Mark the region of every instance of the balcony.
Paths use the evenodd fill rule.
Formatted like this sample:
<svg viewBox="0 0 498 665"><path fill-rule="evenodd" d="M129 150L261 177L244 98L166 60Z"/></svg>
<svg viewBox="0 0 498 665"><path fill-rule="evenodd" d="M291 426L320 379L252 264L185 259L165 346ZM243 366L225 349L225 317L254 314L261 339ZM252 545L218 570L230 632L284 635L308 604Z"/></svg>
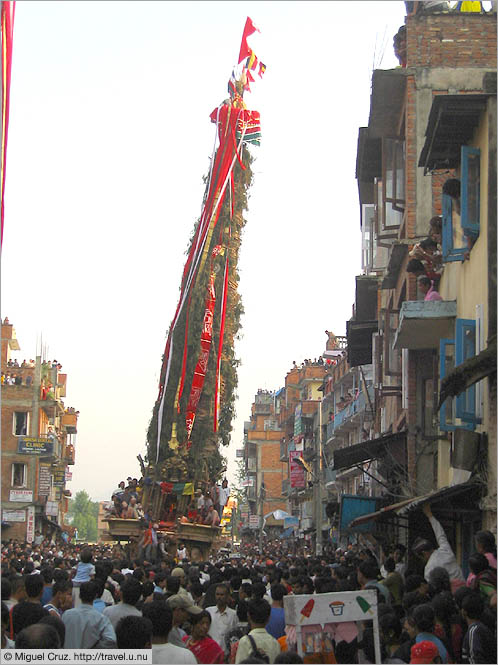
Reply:
<svg viewBox="0 0 498 665"><path fill-rule="evenodd" d="M70 444L65 446L65 451L64 456L66 464L70 465L74 465L75 463L75 449L74 445Z"/></svg>
<svg viewBox="0 0 498 665"><path fill-rule="evenodd" d="M359 418L369 407L369 401L362 391L356 399L355 399L343 409L335 414L333 421L328 423L327 428L327 438L331 438L333 435L337 434L339 430L346 430L350 428L354 428L358 422ZM369 386L367 390L370 401L373 404L375 396L375 392L373 386ZM331 432L329 436L329 431Z"/></svg>
<svg viewBox="0 0 498 665"><path fill-rule="evenodd" d="M404 348L414 350L438 348L440 339L453 337L457 306L456 301L406 301L402 303L399 318L399 325L395 335L394 346L395 350Z"/></svg>
<svg viewBox="0 0 498 665"><path fill-rule="evenodd" d="M77 433L77 425L78 415L75 413L69 413L65 412L61 418L61 424L66 430L66 432L70 434Z"/></svg>

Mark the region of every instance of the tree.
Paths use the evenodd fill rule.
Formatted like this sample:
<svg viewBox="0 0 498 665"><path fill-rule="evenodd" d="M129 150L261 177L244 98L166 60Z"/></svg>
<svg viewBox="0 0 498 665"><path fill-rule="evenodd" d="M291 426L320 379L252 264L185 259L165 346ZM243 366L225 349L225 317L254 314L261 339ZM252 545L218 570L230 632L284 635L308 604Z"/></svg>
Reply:
<svg viewBox="0 0 498 665"><path fill-rule="evenodd" d="M72 524L78 531L78 539L88 542L96 542L98 537L97 524L97 519L99 507L98 502L92 502L86 491L82 490L76 494L74 499L69 502L68 514L73 518Z"/></svg>

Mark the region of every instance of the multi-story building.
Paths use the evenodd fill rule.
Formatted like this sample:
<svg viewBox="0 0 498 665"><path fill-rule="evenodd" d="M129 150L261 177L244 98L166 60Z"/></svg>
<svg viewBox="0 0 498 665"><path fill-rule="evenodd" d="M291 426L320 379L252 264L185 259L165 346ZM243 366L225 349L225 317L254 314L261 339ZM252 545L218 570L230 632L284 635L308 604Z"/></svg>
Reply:
<svg viewBox="0 0 498 665"><path fill-rule="evenodd" d="M355 477L359 465L372 464L371 494L383 494L383 513L368 508L347 523L349 528L375 529L377 535L411 540L420 535L431 535L430 527L418 509L428 495L465 570L473 533L480 527L496 529L496 50L496 13L461 12L445 3L435 6L416 3L394 40L401 67L391 70L377 70L373 72L369 124L359 130L357 166L363 245L363 275L357 277L354 316L347 324L348 369L371 367L371 403L375 405L367 439L356 445L349 435L340 439L347 447L334 449L333 462L336 477ZM430 220L442 215L442 263L432 277L443 300L425 300L412 259L420 255L418 243L430 236ZM457 192L448 185L442 186L451 178Z"/></svg>
<svg viewBox="0 0 498 665"><path fill-rule="evenodd" d="M62 373L60 363L43 361L40 355L33 360L20 362L13 358L13 352L21 350L14 327L6 318L2 324L1 351L2 389L2 454L1 467L2 487L1 491L2 525L4 537L32 541L36 531L50 536L62 528L70 491L65 489L65 484L71 473L69 467L75 463L75 443L78 415L74 408L65 408L62 399L66 394L67 375Z"/></svg>

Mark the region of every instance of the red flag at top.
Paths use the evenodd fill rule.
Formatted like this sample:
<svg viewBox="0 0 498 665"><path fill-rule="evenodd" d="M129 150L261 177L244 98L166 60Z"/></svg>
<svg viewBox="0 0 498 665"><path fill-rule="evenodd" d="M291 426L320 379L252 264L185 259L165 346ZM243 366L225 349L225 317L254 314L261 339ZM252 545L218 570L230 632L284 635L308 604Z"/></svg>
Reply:
<svg viewBox="0 0 498 665"><path fill-rule="evenodd" d="M246 58L251 55L251 50L248 46L247 42L247 38L255 32L260 32L258 28L255 27L250 17L247 17L245 27L243 33L239 55L238 63L242 62Z"/></svg>

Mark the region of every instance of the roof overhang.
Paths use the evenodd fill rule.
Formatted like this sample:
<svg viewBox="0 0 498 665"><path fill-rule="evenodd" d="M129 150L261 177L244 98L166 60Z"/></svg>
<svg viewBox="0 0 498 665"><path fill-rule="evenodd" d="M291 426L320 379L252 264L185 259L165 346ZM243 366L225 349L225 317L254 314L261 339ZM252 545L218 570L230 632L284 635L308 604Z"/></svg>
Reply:
<svg viewBox="0 0 498 665"><path fill-rule="evenodd" d="M394 242L391 247L389 261L387 268L386 273L381 285L381 289L392 289L396 287L401 266L408 252L408 246L406 243Z"/></svg>
<svg viewBox="0 0 498 665"><path fill-rule="evenodd" d="M460 163L460 156L461 146L467 144L472 138L480 119L481 114L486 108L489 94L460 94L458 95L437 95L433 101L425 134L426 138L425 143L421 152L418 166L424 168L424 174L435 170L456 168Z"/></svg>
<svg viewBox="0 0 498 665"><path fill-rule="evenodd" d="M399 349L403 348L415 350L438 348L440 339L445 338L452 338L454 334L454 323L457 312L457 306L456 301L406 301L402 303L399 318L399 325L395 335L394 348Z"/></svg>
<svg viewBox="0 0 498 665"><path fill-rule="evenodd" d="M436 504L457 495L474 490L479 490L482 486L476 482L470 481L468 482L446 487L420 496L409 498L397 503L386 506L378 511L356 517L349 525L350 528L364 524L371 521L375 521L385 517L401 517L405 516L411 511L416 509L424 503L429 502L432 504Z"/></svg>
<svg viewBox="0 0 498 665"><path fill-rule="evenodd" d="M402 67L388 70L374 70L372 78L372 86L368 134L370 139L393 137L393 126L398 128L404 104L407 70Z"/></svg>
<svg viewBox="0 0 498 665"><path fill-rule="evenodd" d="M366 441L334 451L334 470L339 471L370 460L377 459L386 455L392 446L401 447L406 447L406 431L386 435Z"/></svg>

